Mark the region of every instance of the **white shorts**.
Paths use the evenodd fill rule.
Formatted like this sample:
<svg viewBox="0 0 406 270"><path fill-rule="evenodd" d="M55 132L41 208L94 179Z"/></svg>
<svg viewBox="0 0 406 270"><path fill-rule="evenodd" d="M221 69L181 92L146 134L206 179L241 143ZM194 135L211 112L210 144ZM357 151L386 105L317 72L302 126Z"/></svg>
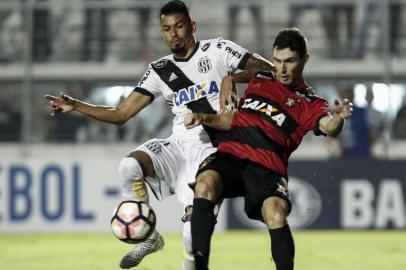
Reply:
<svg viewBox="0 0 406 270"><path fill-rule="evenodd" d="M205 158L217 150L211 143L205 143L183 140L173 135L165 139L154 139L150 140L135 149L146 153L151 157L155 171L157 177L146 177L145 179L159 201L175 193L179 201L185 206L193 204L193 190L187 185L194 182L199 165Z"/></svg>

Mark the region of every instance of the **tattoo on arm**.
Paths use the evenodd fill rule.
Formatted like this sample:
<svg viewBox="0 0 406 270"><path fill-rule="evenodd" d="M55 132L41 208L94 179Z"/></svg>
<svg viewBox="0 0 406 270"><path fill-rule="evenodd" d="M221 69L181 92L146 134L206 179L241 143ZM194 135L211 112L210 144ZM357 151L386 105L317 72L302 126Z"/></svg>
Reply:
<svg viewBox="0 0 406 270"><path fill-rule="evenodd" d="M245 83L249 81L253 74L251 75L252 74L248 71L245 70L240 72L232 74L232 76L234 80L235 83Z"/></svg>
<svg viewBox="0 0 406 270"><path fill-rule="evenodd" d="M262 58L260 58L254 55L251 55L248 59L243 71L238 73L233 74L234 79L236 83L243 83L248 82L250 78L260 71L270 72L272 71L276 71L276 70L273 64Z"/></svg>
<svg viewBox="0 0 406 270"><path fill-rule="evenodd" d="M256 72L263 71L267 72L276 71L276 70L273 64L270 62L262 58L258 57L254 55L252 55L249 57L244 69L245 70L252 72L255 74Z"/></svg>

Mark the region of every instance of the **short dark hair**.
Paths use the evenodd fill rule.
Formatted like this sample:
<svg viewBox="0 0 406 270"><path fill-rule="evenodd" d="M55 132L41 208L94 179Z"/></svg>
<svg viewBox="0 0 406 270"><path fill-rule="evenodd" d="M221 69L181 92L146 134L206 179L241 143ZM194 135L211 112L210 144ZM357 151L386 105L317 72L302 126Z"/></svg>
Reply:
<svg viewBox="0 0 406 270"><path fill-rule="evenodd" d="M188 8L184 2L179 0L173 0L168 2L161 8L160 13L160 18L162 15L166 15L174 13L178 13L183 14L188 21L191 22L191 18L189 13L189 9Z"/></svg>
<svg viewBox="0 0 406 270"><path fill-rule="evenodd" d="M286 28L280 31L277 35L274 42L273 47L273 48L282 49L289 48L290 50L298 52L298 54L302 57L307 54L307 39L304 35L301 30L295 27L290 27L292 28Z"/></svg>

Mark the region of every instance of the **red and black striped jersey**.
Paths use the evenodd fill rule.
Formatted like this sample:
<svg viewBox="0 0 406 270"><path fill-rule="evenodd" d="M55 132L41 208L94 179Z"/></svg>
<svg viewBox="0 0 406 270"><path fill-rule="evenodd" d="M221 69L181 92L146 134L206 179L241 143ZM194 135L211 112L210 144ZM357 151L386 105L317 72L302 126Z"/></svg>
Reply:
<svg viewBox="0 0 406 270"><path fill-rule="evenodd" d="M319 122L320 118L330 114L326 100L313 94L311 88L305 84L298 85L293 89L289 89L278 81L277 81L272 73L259 73L256 77L252 78L249 83L232 122L231 128L224 137L218 147L218 151L228 153L243 159L247 159L260 164L278 173L287 178L287 162L292 152L298 147L306 133L312 129L317 136L323 134L319 129Z"/></svg>

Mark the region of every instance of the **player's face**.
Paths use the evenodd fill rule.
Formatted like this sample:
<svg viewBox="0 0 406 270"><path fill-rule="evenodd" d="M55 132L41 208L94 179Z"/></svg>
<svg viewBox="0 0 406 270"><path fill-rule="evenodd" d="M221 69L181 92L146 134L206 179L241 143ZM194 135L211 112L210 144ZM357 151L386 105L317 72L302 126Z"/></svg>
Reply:
<svg viewBox="0 0 406 270"><path fill-rule="evenodd" d="M164 40L167 44L170 49L175 56L182 57L186 57L188 53L194 48L195 43L194 34L196 27L195 22L189 22L183 14L177 13L170 14L161 16L161 33Z"/></svg>
<svg viewBox="0 0 406 270"><path fill-rule="evenodd" d="M296 51L292 51L290 48L286 48L282 49L274 48L273 53L273 61L275 66L277 70L277 77L280 82L286 86L294 86L304 81L303 76L303 70L305 65L308 60L308 55L301 57Z"/></svg>

